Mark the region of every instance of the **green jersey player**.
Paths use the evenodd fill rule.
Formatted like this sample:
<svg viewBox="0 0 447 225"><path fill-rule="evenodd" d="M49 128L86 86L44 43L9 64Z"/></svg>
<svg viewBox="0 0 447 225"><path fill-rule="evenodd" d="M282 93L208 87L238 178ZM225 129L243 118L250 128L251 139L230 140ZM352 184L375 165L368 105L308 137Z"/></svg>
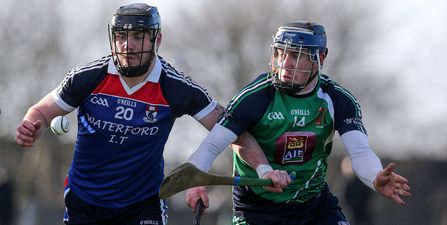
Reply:
<svg viewBox="0 0 447 225"><path fill-rule="evenodd" d="M338 132L353 163L352 168L364 184L399 203L404 204L400 196L410 196L410 188L407 180L393 172L395 165L391 164L383 170L380 160L369 146L367 134L363 124L360 106L354 96L321 71L328 52L326 45L326 34L323 26L309 21L294 21L281 25L274 37L270 62L272 70L268 73L262 74L239 92L228 105L227 110L209 135L191 156L189 161L206 172L216 156L245 131L250 131L262 148L263 153L257 152L249 146L234 146L234 174L240 176L270 178L274 177L283 181L275 187L235 187L233 191L233 224L307 224L332 225L349 224L338 204L338 199L330 192L325 180L328 166L327 159L331 152L334 133ZM187 190L187 203L192 206L199 197L208 202L206 192L203 187ZM296 172L296 177L292 182L286 173Z"/></svg>

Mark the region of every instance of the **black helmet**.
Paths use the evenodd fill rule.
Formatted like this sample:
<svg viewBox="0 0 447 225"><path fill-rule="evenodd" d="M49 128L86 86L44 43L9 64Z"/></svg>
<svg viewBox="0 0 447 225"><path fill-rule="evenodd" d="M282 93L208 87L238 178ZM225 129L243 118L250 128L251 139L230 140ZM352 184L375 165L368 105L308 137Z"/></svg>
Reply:
<svg viewBox="0 0 447 225"><path fill-rule="evenodd" d="M109 38L114 64L122 76L132 77L135 76L140 76L146 72L156 56L156 50L155 44L156 38L161 29L161 20L157 8L143 3L135 3L124 6L121 6L115 13L109 26ZM139 31L145 34L142 40L142 46L144 45L144 41L148 39L153 43L152 48L147 50L143 49L139 52L135 52L129 53L128 51L124 52L116 52L117 47L115 42L117 32L119 33L126 32L127 34L132 31ZM130 54L140 54L140 64L137 66L131 66L125 65L119 60L118 55L123 55L128 58ZM142 55L150 53L150 56L148 60L144 61ZM145 37L148 32L149 37ZM125 35L127 39L129 35Z"/></svg>

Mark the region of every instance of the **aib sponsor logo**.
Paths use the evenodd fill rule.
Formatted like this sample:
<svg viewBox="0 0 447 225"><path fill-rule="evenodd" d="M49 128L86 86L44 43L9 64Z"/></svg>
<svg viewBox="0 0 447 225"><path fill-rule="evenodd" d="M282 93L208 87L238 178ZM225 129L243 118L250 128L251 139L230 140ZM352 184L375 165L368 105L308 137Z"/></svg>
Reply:
<svg viewBox="0 0 447 225"><path fill-rule="evenodd" d="M307 137L295 137L291 136L293 137L287 137L286 147L283 158L283 162L297 162L302 163L304 158L305 146L305 142L306 144Z"/></svg>
<svg viewBox="0 0 447 225"><path fill-rule="evenodd" d="M314 149L316 142L316 134L312 132L286 132L277 139L276 143L275 158L275 162L282 165L291 164L302 164L306 162L311 159Z"/></svg>

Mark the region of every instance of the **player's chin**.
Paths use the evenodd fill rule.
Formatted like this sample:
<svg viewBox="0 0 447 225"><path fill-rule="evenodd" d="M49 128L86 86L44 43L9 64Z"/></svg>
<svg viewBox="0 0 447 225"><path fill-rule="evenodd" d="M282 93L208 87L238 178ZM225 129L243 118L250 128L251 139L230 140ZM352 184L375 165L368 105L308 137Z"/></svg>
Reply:
<svg viewBox="0 0 447 225"><path fill-rule="evenodd" d="M138 60L126 60L128 59L122 61L122 65L126 67L135 67L140 65L140 61Z"/></svg>

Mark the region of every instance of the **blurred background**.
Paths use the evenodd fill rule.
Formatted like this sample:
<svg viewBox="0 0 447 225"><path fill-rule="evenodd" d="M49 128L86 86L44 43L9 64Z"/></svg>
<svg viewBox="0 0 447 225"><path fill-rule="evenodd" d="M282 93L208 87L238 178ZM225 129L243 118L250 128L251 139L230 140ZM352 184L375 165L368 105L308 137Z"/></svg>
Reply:
<svg viewBox="0 0 447 225"><path fill-rule="evenodd" d="M294 19L310 19L326 26L329 52L324 71L356 96L362 106L364 121L370 137L370 143L385 165L392 161L397 163L397 172L409 179L413 194L405 206L399 206L365 188L352 176L346 154L337 135L329 164L328 182L333 192L339 197L345 213L353 224L406 224L447 225L447 121L445 117L447 110L446 74L443 65L447 48L447 2L439 0L418 1L414 0L375 1L357 0L275 0L227 0L219 1L153 0L144 2L158 7L162 18L163 39L159 54L183 72L205 86L213 97L224 106L238 90L259 74L268 70L272 36L280 24ZM14 144L15 129L30 106L56 87L70 69L109 54L107 25L116 9L121 5L138 1L97 1L3 0L0 9L1 38L0 79L0 225L61 225L64 210L63 197L63 184L72 156L72 149L76 133L75 111L68 115L71 122L71 131L60 138L48 131L33 148L23 149ZM191 118L182 116L174 127L165 150L166 172L185 161L208 132ZM211 205L203 219L203 224L231 224L231 187L212 187L210 191ZM192 213L185 205L183 192L170 198L169 225L191 224ZM229 149L217 159L213 166L213 173L231 175L231 153Z"/></svg>

